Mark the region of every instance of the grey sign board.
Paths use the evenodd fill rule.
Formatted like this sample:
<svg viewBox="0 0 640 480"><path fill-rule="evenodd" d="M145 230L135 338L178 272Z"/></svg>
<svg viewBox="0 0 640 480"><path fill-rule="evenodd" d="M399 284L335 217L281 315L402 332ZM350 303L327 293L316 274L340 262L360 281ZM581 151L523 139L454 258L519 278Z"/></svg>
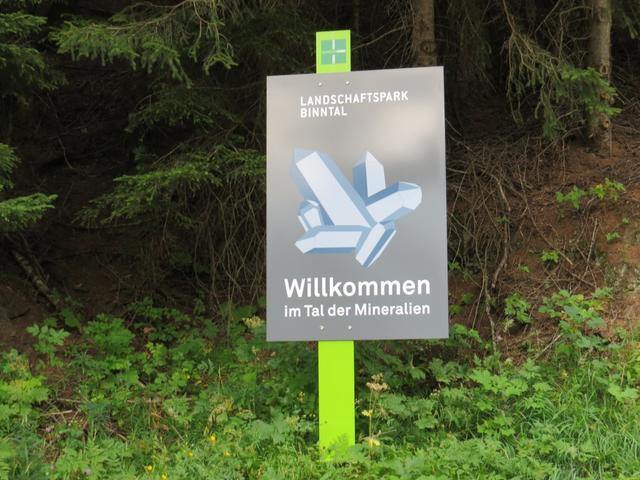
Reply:
<svg viewBox="0 0 640 480"><path fill-rule="evenodd" d="M311 74L267 77L267 340L347 340L447 338L448 331L444 93L442 68L431 67L328 74Z"/></svg>

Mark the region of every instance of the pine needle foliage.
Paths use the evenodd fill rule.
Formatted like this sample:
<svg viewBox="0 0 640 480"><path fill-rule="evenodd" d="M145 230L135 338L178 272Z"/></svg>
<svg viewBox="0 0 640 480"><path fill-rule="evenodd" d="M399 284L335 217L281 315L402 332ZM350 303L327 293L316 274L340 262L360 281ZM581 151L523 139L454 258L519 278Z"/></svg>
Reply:
<svg viewBox="0 0 640 480"><path fill-rule="evenodd" d="M87 222L99 220L103 223L108 223L138 219L147 215L169 217L186 226L192 225L193 221L181 213L181 205L195 204L200 196L217 191L234 180L253 179L260 181L264 174L264 159L259 153L246 150L236 150L223 146L214 147L210 150L194 150L184 145L182 152L177 152L171 156L170 164L135 175L124 175L115 179L115 187L113 191L99 198L88 208L83 211L82 218Z"/></svg>
<svg viewBox="0 0 640 480"><path fill-rule="evenodd" d="M149 2L138 2L123 10L104 23L92 22L80 19L66 22L63 28L52 34L52 38L58 43L60 53L70 53L74 59L87 58L100 60L103 65L119 60L127 61L133 70L140 68L149 73L159 73L190 86L192 82L189 72L190 67L199 69L207 75L213 66L220 64L228 68L234 64L231 45L220 32L222 24L220 2L213 0L186 0L174 5L156 5Z"/></svg>
<svg viewBox="0 0 640 480"><path fill-rule="evenodd" d="M129 116L127 131L137 145L134 150L135 168L114 180L113 191L97 199L78 216L84 224L135 225L147 242L141 254L151 277L161 279L177 272L189 275L199 287L208 291L212 304L239 293L254 300L263 292L265 175L264 139L264 77L268 74L308 70L313 56L313 28L299 1L189 0L168 5L137 2L103 21L72 18L50 36L61 51L77 59L88 59L135 71L147 89Z"/></svg>
<svg viewBox="0 0 640 480"><path fill-rule="evenodd" d="M12 188L11 173L18 164L18 159L14 152L8 145L0 143L0 235L16 232L24 229L35 223L51 208L56 196L54 195L47 195L39 193L2 200L3 192Z"/></svg>
<svg viewBox="0 0 640 480"><path fill-rule="evenodd" d="M46 18L30 14L22 10L15 11L15 2L0 0L0 98L5 106L5 114L8 107L7 100L12 100L20 104L27 104L33 90L46 90L54 88L60 79L48 69L44 60L38 51L31 45L30 40L33 35L39 33L46 22ZM18 2L26 4L31 2Z"/></svg>
<svg viewBox="0 0 640 480"><path fill-rule="evenodd" d="M591 5L585 0L567 0L531 2L516 2L484 0L456 1L436 3L444 14L440 24L435 25L440 38L440 56L446 68L447 80L457 86L451 89L451 97L465 99L465 92L473 92L468 100L475 105L478 92L505 92L513 118L518 125L524 124L526 118L531 126L538 124L544 137L550 140L576 135L601 114L611 118L619 113L617 92L613 84L588 65L587 46L590 31ZM613 2L613 41L625 40L633 52L637 50L627 39L637 37L640 27L640 4L633 0Z"/></svg>
<svg viewBox="0 0 640 480"><path fill-rule="evenodd" d="M46 212L53 207L53 203L57 197L56 195L47 195L40 193L18 197L10 199L0 202L0 234L5 234L12 233L26 229L41 219Z"/></svg>
<svg viewBox="0 0 640 480"><path fill-rule="evenodd" d="M10 175L18 163L18 159L12 149L7 145L0 143L0 193L14 186L11 180Z"/></svg>
<svg viewBox="0 0 640 480"><path fill-rule="evenodd" d="M593 118L593 113L602 113L609 117L616 115L621 109L612 106L616 96L616 89L594 69L581 67L584 62L584 49L579 48L579 40L585 29L586 7L578 0L557 3L538 23L536 12L528 12L529 16L534 18L534 27L528 33L510 9L506 1L501 2L508 30L508 36L505 46L508 61L507 92L515 122L523 123L523 106L532 105L535 118L541 119L544 137L555 138L567 134L574 134L584 127L587 118Z"/></svg>
<svg viewBox="0 0 640 480"><path fill-rule="evenodd" d="M54 88L59 79L49 71L44 60L40 54L30 43L31 37L39 32L46 23L46 19L15 8L25 7L34 2L11 2L0 0L0 104L3 108L1 114L4 118L5 136L9 136L11 129L11 114L15 106L26 106L34 91ZM14 186L11 175L20 161L14 151L9 145L0 142L0 236L23 230L37 222L52 206L56 196L39 193L7 199L7 193Z"/></svg>

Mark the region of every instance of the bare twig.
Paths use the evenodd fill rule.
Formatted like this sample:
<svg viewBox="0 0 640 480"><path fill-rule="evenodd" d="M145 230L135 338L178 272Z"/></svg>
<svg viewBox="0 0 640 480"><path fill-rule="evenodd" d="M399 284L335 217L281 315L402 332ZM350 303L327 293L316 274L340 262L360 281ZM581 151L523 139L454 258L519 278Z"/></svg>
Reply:
<svg viewBox="0 0 640 480"><path fill-rule="evenodd" d="M63 411L59 411L43 413L42 416L46 417L49 416L55 416L64 415L62 416L75 412L75 410L65 410Z"/></svg>
<svg viewBox="0 0 640 480"><path fill-rule="evenodd" d="M54 297L50 290L44 281L27 259L20 253L12 248L11 252L13 257L25 273L27 277L35 287L41 295L45 297L48 301L55 309L59 309L60 303L58 299Z"/></svg>

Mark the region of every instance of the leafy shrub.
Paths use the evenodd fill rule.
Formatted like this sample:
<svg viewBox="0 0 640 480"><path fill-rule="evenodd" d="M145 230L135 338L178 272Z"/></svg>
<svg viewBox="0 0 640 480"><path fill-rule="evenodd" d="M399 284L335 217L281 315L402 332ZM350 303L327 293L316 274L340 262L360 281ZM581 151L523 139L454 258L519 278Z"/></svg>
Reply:
<svg viewBox="0 0 640 480"><path fill-rule="evenodd" d="M27 332L36 338L38 342L34 345L35 350L48 356L48 360L51 365L58 366L63 364L56 358L55 354L59 347L63 346L66 338L69 336L69 333L61 329L57 329L51 326L44 324L43 326L33 325L27 328Z"/></svg>
<svg viewBox="0 0 640 480"><path fill-rule="evenodd" d="M559 263L560 258L560 254L558 251L552 250L543 250L541 254L540 255L540 260L544 263L549 264L553 263L555 264Z"/></svg>
<svg viewBox="0 0 640 480"><path fill-rule="evenodd" d="M514 293L505 299L504 313L505 317L509 323L516 322L522 324L526 324L531 323L530 311L531 305L524 297L518 293Z"/></svg>
<svg viewBox="0 0 640 480"><path fill-rule="evenodd" d="M609 178L605 178L604 182L595 185L589 188L588 192L574 185L568 193L563 193L559 191L555 193L556 199L559 203L570 203L575 211L581 208L582 199L589 196L594 200L602 201L607 200L614 202L618 200L621 193L625 192L625 188L622 183L610 180Z"/></svg>
<svg viewBox="0 0 640 480"><path fill-rule="evenodd" d="M582 198L588 194L585 190L581 189L574 185L568 193L564 194L559 191L555 193L556 199L560 203L567 202L565 203L570 203L575 210L579 209Z"/></svg>
<svg viewBox="0 0 640 480"><path fill-rule="evenodd" d="M37 408L50 398L51 391L45 384L45 377L31 375L28 359L14 349L0 355L0 479L19 478L29 478L22 476L24 472L29 472L35 479L39 475L44 476L43 452L44 442L36 430L38 423L39 412Z"/></svg>
<svg viewBox="0 0 640 480"><path fill-rule="evenodd" d="M589 299L581 294L572 294L565 290L560 291L549 298L545 298L539 312L559 321L560 330L567 343L561 343L559 348L569 354L575 354L581 349L602 349L605 345L604 339L592 332L604 325L604 321L600 314L604 306L603 301L611 295L610 289L597 289Z"/></svg>

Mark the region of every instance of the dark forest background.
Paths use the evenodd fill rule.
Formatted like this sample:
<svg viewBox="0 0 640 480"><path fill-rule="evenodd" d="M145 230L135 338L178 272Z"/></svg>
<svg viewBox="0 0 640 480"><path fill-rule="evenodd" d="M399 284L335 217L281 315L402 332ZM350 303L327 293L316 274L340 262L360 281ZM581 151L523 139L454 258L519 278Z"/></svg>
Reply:
<svg viewBox="0 0 640 480"><path fill-rule="evenodd" d="M116 261L132 268L128 289L141 284L150 291L161 286L205 293L209 308L230 298L256 301L264 289L264 221L265 79L266 75L314 72L314 31L351 27L353 39L353 69L397 68L438 63L445 66L451 190L461 186L455 171L466 170L467 161L456 147L483 137L490 143L507 128L517 144L525 136L541 148L575 141L609 153L608 118L633 99L637 85L639 9L635 1L604 3L603 27L593 20L592 5L581 1L539 2L478 1L452 2L195 1L175 2L2 2L2 127L4 184L17 183L15 193L2 192L5 201L21 193L43 192L14 205L2 204L5 252L33 253L40 262L52 257L53 239L66 239L97 229L126 243L118 247L105 245L106 262ZM463 230L477 238L478 232L452 220L450 259L473 263ZM23 230L47 211L44 221L28 233ZM499 261L499 248L490 248L490 264ZM61 289L65 278L52 278L51 288ZM495 195L490 176L486 177L487 196ZM604 27L605 34L595 42L592 38ZM19 158L22 167L9 175ZM596 43L604 42L604 57Z"/></svg>

